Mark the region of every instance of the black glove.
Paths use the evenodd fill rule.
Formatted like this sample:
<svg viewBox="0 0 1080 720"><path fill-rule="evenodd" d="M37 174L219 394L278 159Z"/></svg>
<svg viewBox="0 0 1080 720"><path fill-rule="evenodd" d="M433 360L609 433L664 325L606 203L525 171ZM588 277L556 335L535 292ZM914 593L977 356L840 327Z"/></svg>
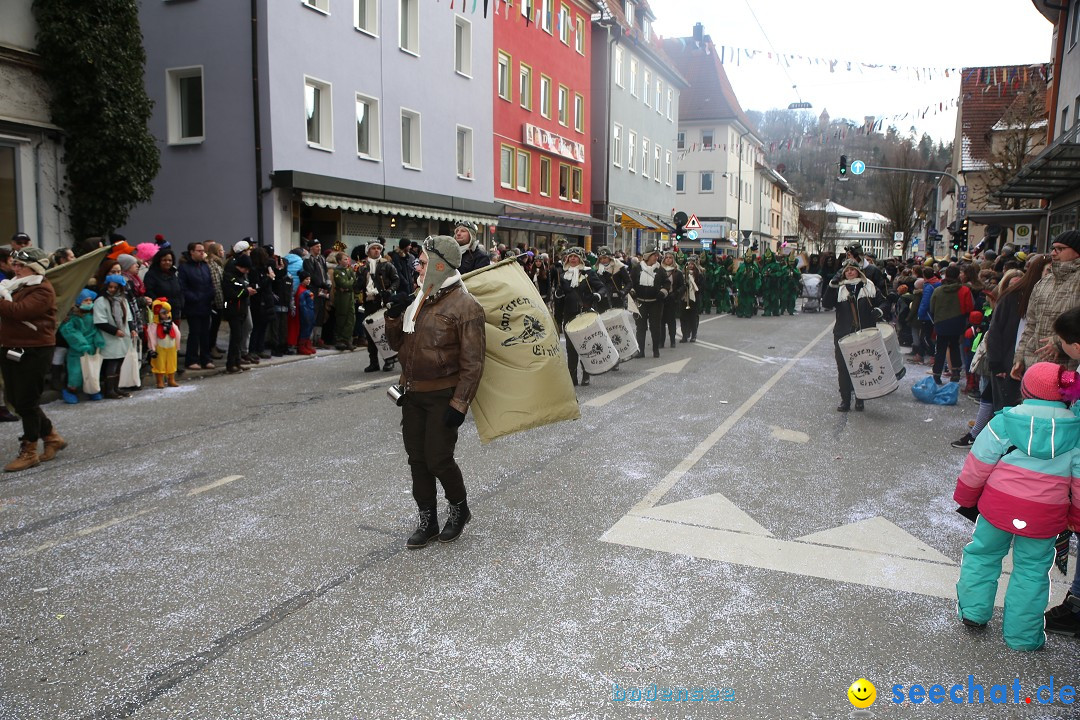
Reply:
<svg viewBox="0 0 1080 720"><path fill-rule="evenodd" d="M157 358L158 354L156 350L151 350L153 351L149 351L147 355L148 359L153 360Z"/></svg>
<svg viewBox="0 0 1080 720"><path fill-rule="evenodd" d="M451 406L448 406L444 414L444 424L450 428L456 428L461 426L465 419L466 415Z"/></svg>
<svg viewBox="0 0 1080 720"><path fill-rule="evenodd" d="M879 308L874 307L872 311L872 316L875 322L879 322L883 320L884 314L883 316L883 311Z"/></svg>
<svg viewBox="0 0 1080 720"><path fill-rule="evenodd" d="M409 295L407 296L403 296L395 302L392 302L386 310L385 317L390 318L399 318L415 299L415 295Z"/></svg>

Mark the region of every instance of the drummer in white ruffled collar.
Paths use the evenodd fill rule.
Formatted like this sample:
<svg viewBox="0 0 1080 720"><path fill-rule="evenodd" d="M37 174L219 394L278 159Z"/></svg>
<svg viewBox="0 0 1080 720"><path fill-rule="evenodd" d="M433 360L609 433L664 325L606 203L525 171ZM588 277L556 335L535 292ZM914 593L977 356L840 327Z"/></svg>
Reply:
<svg viewBox="0 0 1080 720"><path fill-rule="evenodd" d="M834 351L838 375L838 381L841 399L836 411L847 412L851 409L851 397L855 391L839 343L841 338L857 331L876 327L875 309L883 300L874 283L870 282L854 260L846 260L841 267L840 277L830 283L823 299L825 309L835 309L834 340ZM861 412L864 408L863 400L856 398L854 409Z"/></svg>
<svg viewBox="0 0 1080 720"><path fill-rule="evenodd" d="M597 252L598 262L596 269L598 275L608 289L607 307L599 308L605 310L613 307L626 308L626 298L631 288L631 279L629 269L620 259L614 256L610 247L602 245Z"/></svg>
<svg viewBox="0 0 1080 720"><path fill-rule="evenodd" d="M609 290L597 273L585 263L586 256L583 248L571 247L565 251L563 261L564 270L554 291L556 320L565 331L566 325L581 313L600 310L607 296ZM579 359L577 349L568 335L566 344L568 368L574 385L578 385L578 371ZM588 386L591 378L582 365L582 377L580 385Z"/></svg>

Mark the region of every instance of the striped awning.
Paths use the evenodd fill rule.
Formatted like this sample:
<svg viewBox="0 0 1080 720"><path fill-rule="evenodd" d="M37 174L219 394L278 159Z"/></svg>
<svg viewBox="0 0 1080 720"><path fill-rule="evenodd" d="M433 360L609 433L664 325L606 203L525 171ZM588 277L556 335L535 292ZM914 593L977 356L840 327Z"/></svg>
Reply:
<svg viewBox="0 0 1080 720"><path fill-rule="evenodd" d="M391 203L368 199L326 194L303 192L301 201L306 205L357 212L383 214L393 216L440 220L449 222L466 221L482 225L498 225L498 218L494 216L467 214L447 209Z"/></svg>
<svg viewBox="0 0 1080 720"><path fill-rule="evenodd" d="M664 227L662 224L652 218L648 214L638 211L619 208L622 217L621 222L621 227L628 229L642 229L648 231L668 232L669 228Z"/></svg>

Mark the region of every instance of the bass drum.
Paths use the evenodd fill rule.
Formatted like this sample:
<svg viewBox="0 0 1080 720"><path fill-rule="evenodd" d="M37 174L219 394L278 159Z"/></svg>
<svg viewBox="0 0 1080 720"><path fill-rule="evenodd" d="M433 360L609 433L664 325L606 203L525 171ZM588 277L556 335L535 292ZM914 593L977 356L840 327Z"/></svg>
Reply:
<svg viewBox="0 0 1080 720"><path fill-rule="evenodd" d="M619 308L612 308L601 314L600 318L608 334L618 353L620 362L630 359L639 349L636 338L635 329L629 311Z"/></svg>
<svg viewBox="0 0 1080 720"><path fill-rule="evenodd" d="M385 309L380 309L365 319L364 322L371 339L375 342L379 359L383 362L397 357L397 352L392 350L386 338L385 325Z"/></svg>
<svg viewBox="0 0 1080 720"><path fill-rule="evenodd" d="M594 312L586 312L578 315L565 325L566 343L572 343L586 372L592 375L603 374L616 366L619 360L619 354L598 314Z"/></svg>
<svg viewBox="0 0 1080 720"><path fill-rule="evenodd" d="M856 398L863 400L878 398L895 391L899 384L892 366L882 333L876 328L857 331L839 339L838 344L850 376Z"/></svg>
<svg viewBox="0 0 1080 720"><path fill-rule="evenodd" d="M901 349L897 335L892 326L887 323L877 323L876 327L881 333L885 343L893 370L898 380L903 378L906 374L906 368Z"/></svg>

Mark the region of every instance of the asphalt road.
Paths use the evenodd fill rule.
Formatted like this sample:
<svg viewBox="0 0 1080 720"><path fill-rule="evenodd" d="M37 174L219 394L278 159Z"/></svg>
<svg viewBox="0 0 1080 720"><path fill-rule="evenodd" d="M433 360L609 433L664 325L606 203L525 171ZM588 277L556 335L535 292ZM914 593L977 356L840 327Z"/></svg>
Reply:
<svg viewBox="0 0 1080 720"><path fill-rule="evenodd" d="M470 418L458 446L475 518L457 543L407 552L403 542L416 524L396 409L384 395L391 374L365 375L366 353L331 354L139 393L132 400L46 408L70 444L53 463L0 479L0 720L471 718L840 718L853 712L846 689L863 676L878 687L873 717L1080 718L1071 705L1038 703L1038 685L1075 683L1080 641L1053 635L1040 653L1011 653L1001 639L1000 613L982 633L957 623L951 590L972 525L953 512L952 491L964 453L947 445L963 433L977 406L963 397L957 407L921 406L908 391L924 370L914 366L896 393L867 403L866 413L838 414L829 314L783 318L705 317L696 344L679 344L656 359L635 360L579 389L583 419L480 444ZM911 685L958 684L964 703L916 704L906 697ZM967 703L969 683L984 686L984 705ZM1 445L14 453L18 429L6 424ZM994 684L1005 685L1009 704L990 704ZM1054 570L1054 600L1064 593L1065 579Z"/></svg>

